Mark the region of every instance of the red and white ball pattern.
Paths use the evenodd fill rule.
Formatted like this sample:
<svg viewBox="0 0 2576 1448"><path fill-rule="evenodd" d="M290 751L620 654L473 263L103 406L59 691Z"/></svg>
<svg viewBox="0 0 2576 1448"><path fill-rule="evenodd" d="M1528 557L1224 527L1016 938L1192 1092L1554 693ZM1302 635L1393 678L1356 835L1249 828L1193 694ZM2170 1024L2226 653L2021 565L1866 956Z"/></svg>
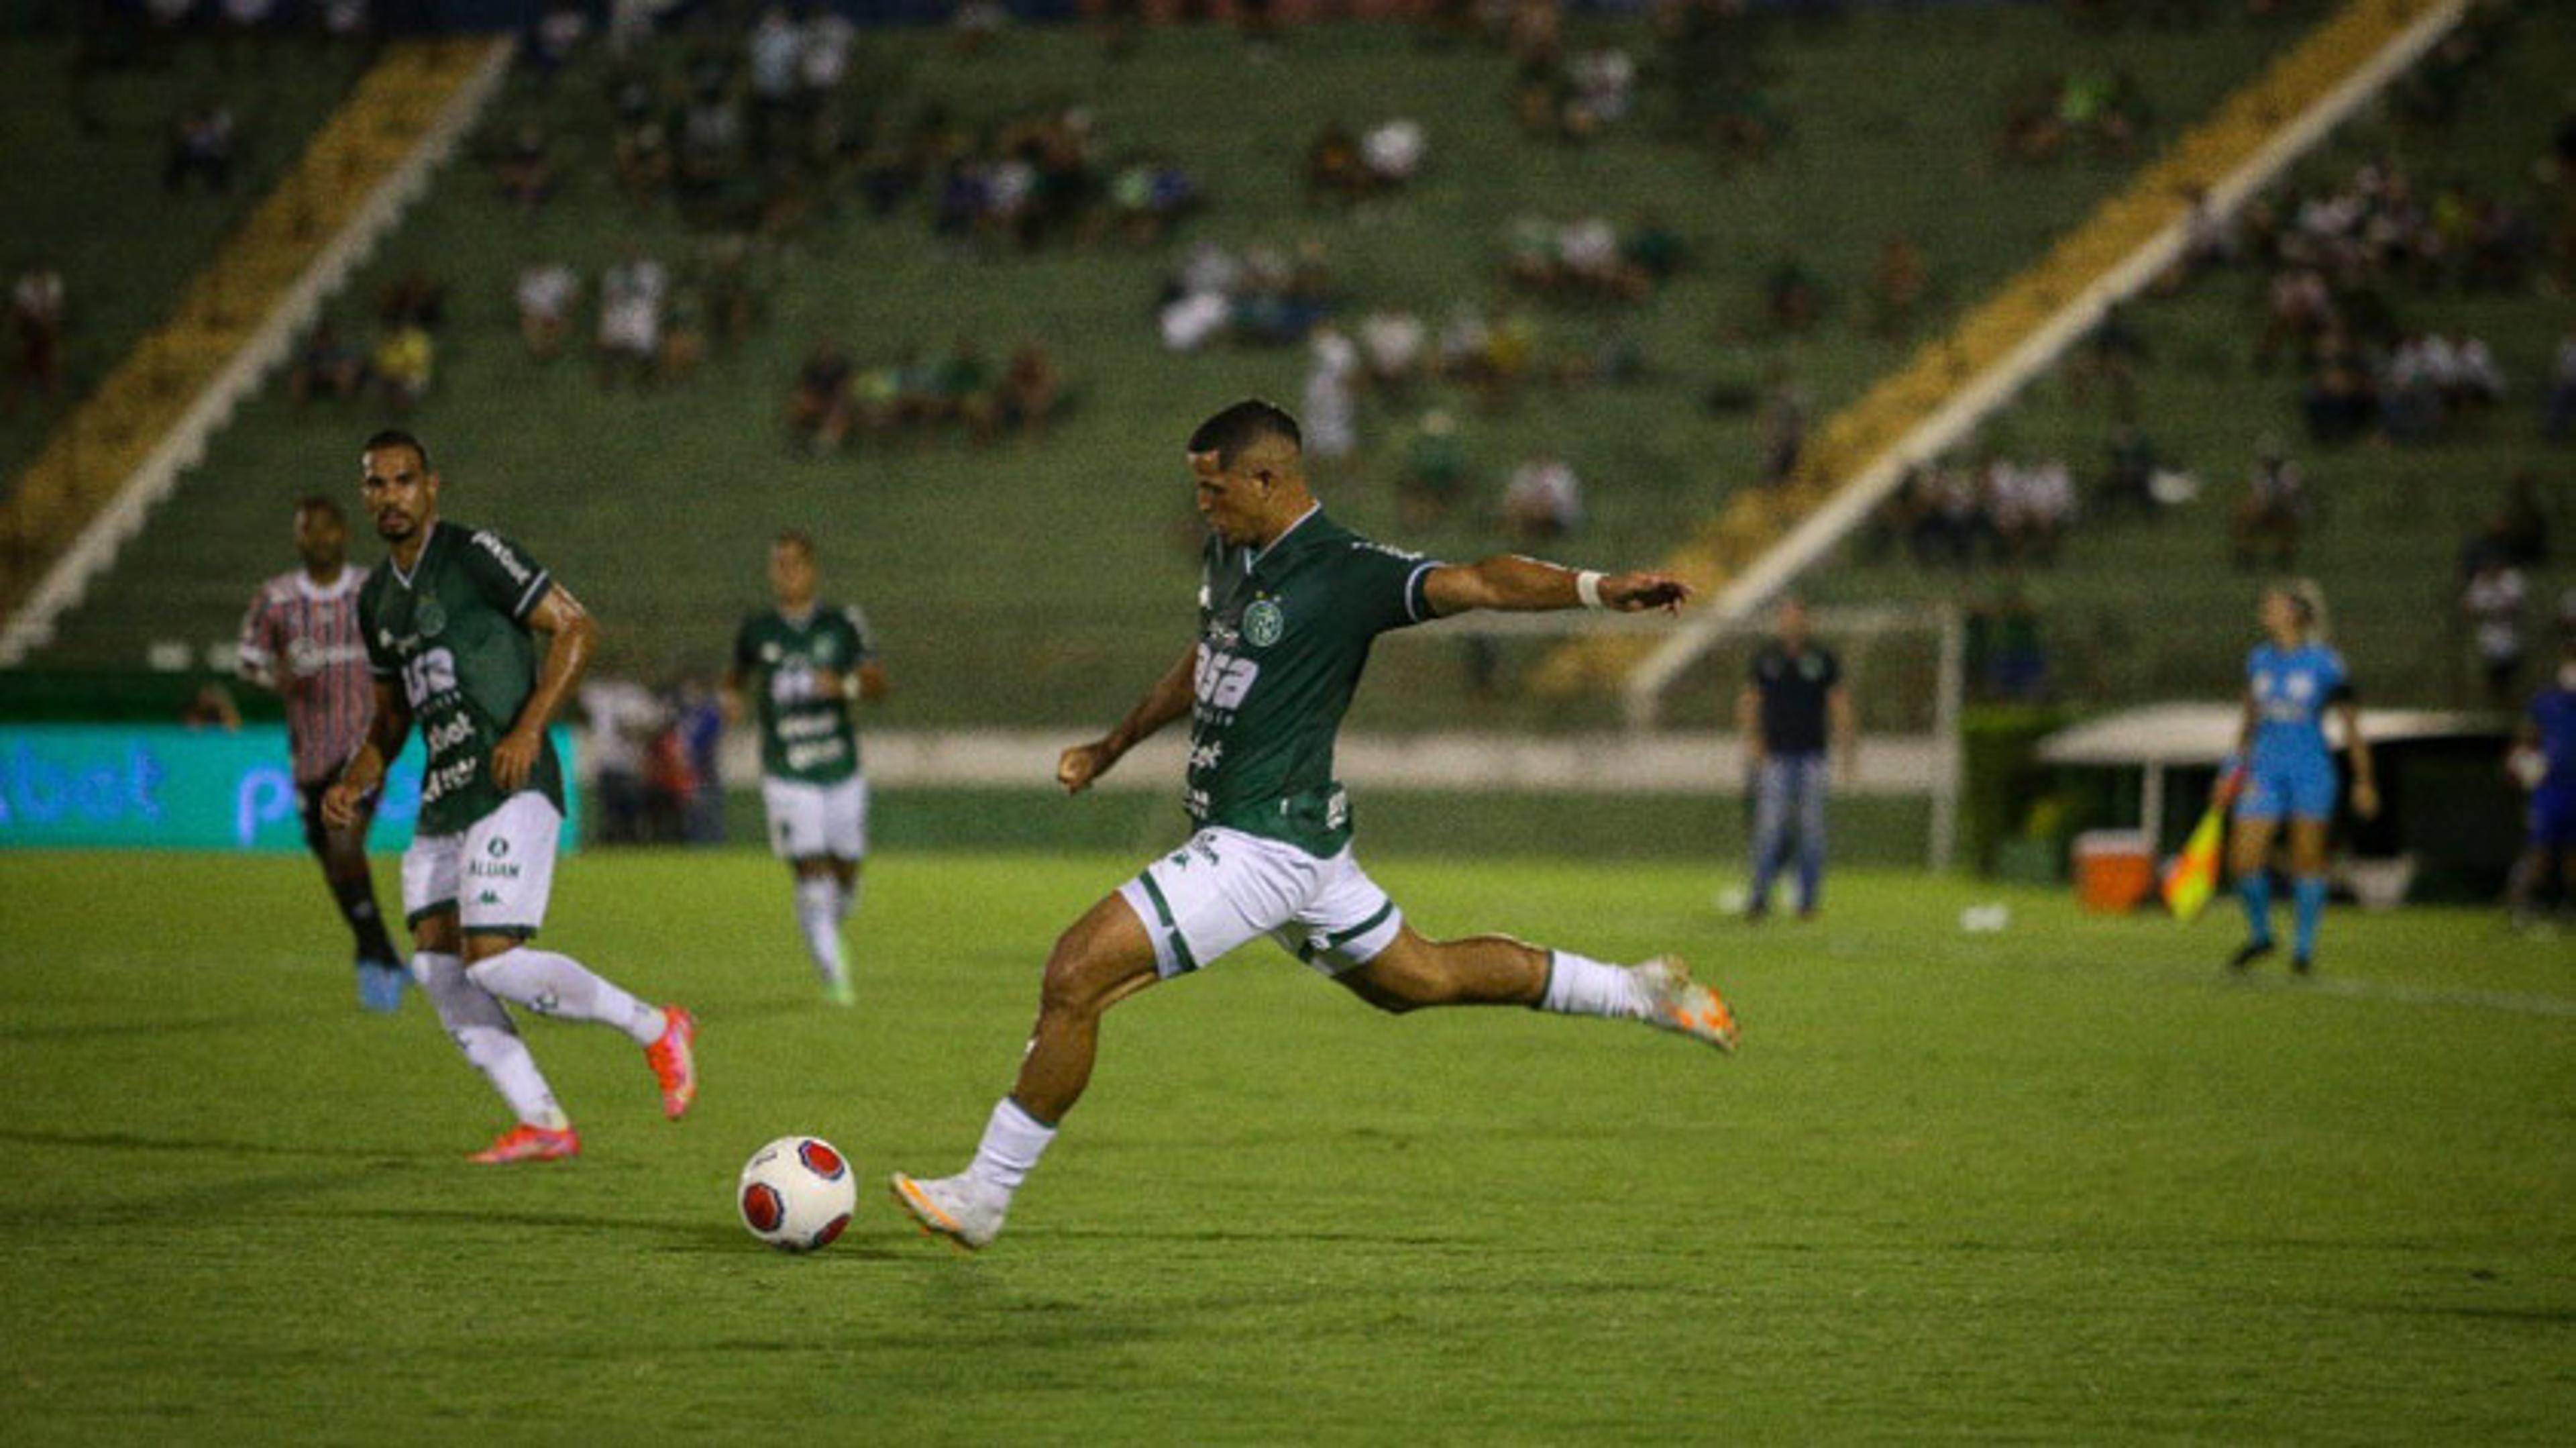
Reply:
<svg viewBox="0 0 2576 1448"><path fill-rule="evenodd" d="M736 1200L743 1222L755 1237L783 1251L808 1252L829 1244L845 1229L855 1206L855 1178L846 1160L835 1147L817 1137L792 1135L769 1142L752 1155L742 1171Z"/></svg>

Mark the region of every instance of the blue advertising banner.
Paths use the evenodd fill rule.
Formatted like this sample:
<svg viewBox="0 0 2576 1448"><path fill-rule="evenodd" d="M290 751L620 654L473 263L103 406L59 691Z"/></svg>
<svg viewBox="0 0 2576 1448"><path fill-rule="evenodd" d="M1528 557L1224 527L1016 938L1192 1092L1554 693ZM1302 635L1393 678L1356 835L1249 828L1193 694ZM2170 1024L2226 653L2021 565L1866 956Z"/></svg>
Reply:
<svg viewBox="0 0 2576 1448"><path fill-rule="evenodd" d="M252 725L233 732L166 726L68 725L0 725L0 848L87 848L300 851L305 847L284 726ZM397 850L409 844L419 805L422 751L415 736L391 769L369 839L370 849ZM565 764L567 813L560 845L567 852L577 846L579 809L571 735L558 726L551 737Z"/></svg>

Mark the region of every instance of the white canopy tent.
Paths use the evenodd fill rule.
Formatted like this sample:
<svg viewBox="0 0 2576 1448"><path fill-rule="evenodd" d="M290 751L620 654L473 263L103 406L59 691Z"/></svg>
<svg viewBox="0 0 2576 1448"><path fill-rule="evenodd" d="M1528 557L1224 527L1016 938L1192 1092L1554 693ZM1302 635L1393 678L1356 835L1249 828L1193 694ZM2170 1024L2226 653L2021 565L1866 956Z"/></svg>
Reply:
<svg viewBox="0 0 2576 1448"><path fill-rule="evenodd" d="M2160 852L2159 826L2163 813L2167 771L2176 768L2216 768L2235 748L2242 721L2242 705L2168 702L2121 711L2055 732L2040 743L2039 758L2050 765L2085 767L2142 768L2141 827L2152 848ZM2490 716L2450 711L2364 709L2359 716L2363 735L2375 746L2419 738L2450 737L2491 731L2497 726Z"/></svg>

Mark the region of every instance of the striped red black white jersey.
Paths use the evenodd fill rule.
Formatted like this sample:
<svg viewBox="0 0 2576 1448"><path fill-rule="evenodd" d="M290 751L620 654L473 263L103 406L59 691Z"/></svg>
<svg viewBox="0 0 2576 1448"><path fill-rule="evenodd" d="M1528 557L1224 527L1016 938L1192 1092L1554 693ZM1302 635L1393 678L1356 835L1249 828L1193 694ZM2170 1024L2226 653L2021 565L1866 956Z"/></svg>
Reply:
<svg viewBox="0 0 2576 1448"><path fill-rule="evenodd" d="M284 699L297 783L327 782L360 746L373 711L373 685L356 605L367 569L345 564L338 578L325 587L300 570L278 575L263 584L245 616L239 641L237 669L244 678L275 690Z"/></svg>

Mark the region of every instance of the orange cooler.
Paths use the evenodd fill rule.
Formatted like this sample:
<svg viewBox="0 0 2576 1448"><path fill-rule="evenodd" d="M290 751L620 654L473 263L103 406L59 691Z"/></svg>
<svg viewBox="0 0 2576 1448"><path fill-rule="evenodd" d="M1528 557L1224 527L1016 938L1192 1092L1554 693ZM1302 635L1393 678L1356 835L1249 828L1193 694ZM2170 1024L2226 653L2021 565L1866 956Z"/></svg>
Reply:
<svg viewBox="0 0 2576 1448"><path fill-rule="evenodd" d="M2086 910L2103 913L2124 913L2135 909L2154 889L2154 866L2152 850L2144 833L2133 831L2087 831L2073 841L2073 873L2079 902Z"/></svg>

